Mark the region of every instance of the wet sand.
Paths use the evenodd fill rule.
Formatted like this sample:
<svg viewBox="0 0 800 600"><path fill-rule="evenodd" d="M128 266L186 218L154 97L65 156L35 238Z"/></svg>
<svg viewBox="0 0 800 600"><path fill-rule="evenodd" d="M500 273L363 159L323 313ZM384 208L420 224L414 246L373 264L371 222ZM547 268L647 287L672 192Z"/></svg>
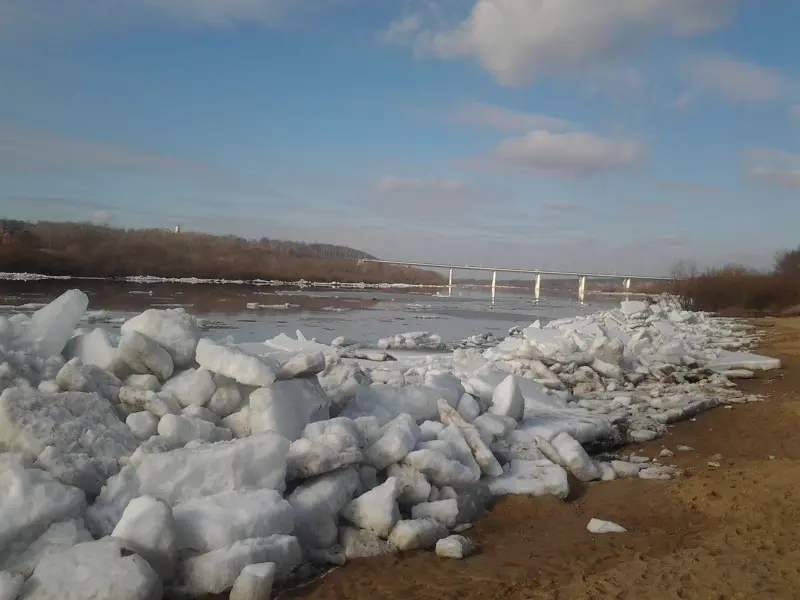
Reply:
<svg viewBox="0 0 800 600"><path fill-rule="evenodd" d="M800 596L800 318L756 321L768 333L760 351L783 359L784 369L741 384L744 391L771 396L766 402L718 409L671 428L668 437L631 448L655 458L664 445L674 451L679 444L695 448L662 461L686 469L685 477L675 482L621 481L584 485L572 480L573 495L565 502L549 498L506 497L467 534L480 545L481 553L464 561L447 561L427 551L353 562L304 587L282 592L279 597L321 600L572 599L788 599ZM584 527L592 516L613 521L629 528L627 535L590 535ZM717 467L710 457L722 454Z"/></svg>

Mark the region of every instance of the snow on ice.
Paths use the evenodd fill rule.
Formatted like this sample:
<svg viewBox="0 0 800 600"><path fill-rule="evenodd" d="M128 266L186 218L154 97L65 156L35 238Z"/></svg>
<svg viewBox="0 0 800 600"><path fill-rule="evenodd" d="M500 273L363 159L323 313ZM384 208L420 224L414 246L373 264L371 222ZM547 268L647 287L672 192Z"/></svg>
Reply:
<svg viewBox="0 0 800 600"><path fill-rule="evenodd" d="M663 436L669 425L721 405L761 400L738 392L730 379L780 367L780 362L748 352L757 340L741 322L681 310L670 298L622 303L619 309L514 329L506 339L476 335L453 347L431 332L406 333L378 341L378 350L357 347L342 337L330 344L282 335L257 345L204 338L196 320L182 309L150 309L124 323L119 336L86 326L109 319L105 312L87 313L87 295L73 289L29 316L0 317L0 598L161 598L164 593L195 597L229 592L232 599L267 598L273 585L352 559L422 548L456 560L470 555L475 545L459 533L497 497L509 494L568 498L570 475L583 482L628 478L669 480L680 471L656 460L617 453L624 444ZM593 519L589 531L621 531L621 527Z"/></svg>

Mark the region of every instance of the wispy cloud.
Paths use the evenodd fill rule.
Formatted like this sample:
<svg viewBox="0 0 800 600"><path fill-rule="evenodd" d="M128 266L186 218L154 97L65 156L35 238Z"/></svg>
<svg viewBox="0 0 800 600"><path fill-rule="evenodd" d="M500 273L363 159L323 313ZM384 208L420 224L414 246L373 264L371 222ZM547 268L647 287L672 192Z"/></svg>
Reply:
<svg viewBox="0 0 800 600"><path fill-rule="evenodd" d="M279 197L283 194L262 182L245 180L215 166L106 142L22 130L0 122L0 172L15 173L38 172L47 173L82 172L133 173L171 177L233 193Z"/></svg>
<svg viewBox="0 0 800 600"><path fill-rule="evenodd" d="M552 133L545 131L534 131L524 136L503 141L494 153L494 158L501 163L511 167L519 168L531 174L541 176L585 176L607 171L632 168L646 160L649 154L647 148L638 141L618 138L606 138L587 132Z"/></svg>
<svg viewBox="0 0 800 600"><path fill-rule="evenodd" d="M364 196L364 211L382 217L389 217L398 223L433 223L441 225L443 218L451 225L457 224L462 227L469 224L477 225L482 215L493 206L501 205L506 199L496 190L491 190L454 178L406 178L389 175L378 180Z"/></svg>
<svg viewBox="0 0 800 600"><path fill-rule="evenodd" d="M378 41L383 44L390 45L406 45L412 42L414 38L421 28L423 24L420 15L413 14L406 17L393 21L385 31L379 32L378 37Z"/></svg>
<svg viewBox="0 0 800 600"><path fill-rule="evenodd" d="M566 120L545 115L516 111L499 106L481 103L470 103L458 107L446 117L447 121L454 124L478 126L509 133L518 132L527 132L532 130L567 131L575 128L574 124Z"/></svg>
<svg viewBox="0 0 800 600"><path fill-rule="evenodd" d="M544 205L544 208L550 211L559 212L574 212L579 210L582 208L579 204L568 202L552 202Z"/></svg>
<svg viewBox="0 0 800 600"><path fill-rule="evenodd" d="M454 194L463 193L467 186L463 181L456 179L440 179L402 178L391 176L386 176L379 181L376 185L376 190L383 193L392 194L420 193L425 194Z"/></svg>
<svg viewBox="0 0 800 600"><path fill-rule="evenodd" d="M444 59L473 58L502 85L519 85L546 76L583 72L635 51L657 37L697 35L720 27L729 22L734 6L734 0L603 0L477 0L467 18L449 28L432 24L427 27L418 27L405 39L419 52L425 52ZM388 33L401 27L396 22L388 27Z"/></svg>
<svg viewBox="0 0 800 600"><path fill-rule="evenodd" d="M18 36L29 34L51 34L58 31L89 29L100 26L124 27L141 25L153 22L169 22L177 25L222 28L249 23L268 25L280 23L296 15L302 15L340 3L344 0L38 0L0 0L0 31Z"/></svg>
<svg viewBox="0 0 800 600"><path fill-rule="evenodd" d="M784 98L797 90L797 85L790 77L777 69L739 60L723 55L703 55L694 57L683 66L683 74L689 84L689 89L675 101L675 105L680 108L686 107L702 96L709 95L739 104L753 104L776 101Z"/></svg>
<svg viewBox="0 0 800 600"><path fill-rule="evenodd" d="M632 209L645 212L659 212L667 210L669 207L665 204L656 202L638 201L628 203L628 206Z"/></svg>
<svg viewBox="0 0 800 600"><path fill-rule="evenodd" d="M746 172L749 177L767 184L781 188L792 190L800 190L800 155L766 148L753 148L746 150L743 154L746 166Z"/></svg>

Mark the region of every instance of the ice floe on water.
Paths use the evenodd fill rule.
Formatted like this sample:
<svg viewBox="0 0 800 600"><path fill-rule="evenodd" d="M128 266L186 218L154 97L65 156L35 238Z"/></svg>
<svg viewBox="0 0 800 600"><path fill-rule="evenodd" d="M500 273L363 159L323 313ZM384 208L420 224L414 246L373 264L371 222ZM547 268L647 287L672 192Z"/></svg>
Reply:
<svg viewBox="0 0 800 600"><path fill-rule="evenodd" d="M105 322L107 314L87 311L87 295L73 289L31 315L0 316L0 595L9 599L104 598L157 599L168 593L191 598L229 592L231 598L267 598L274 583L280 586L354 559L422 548L453 560L468 557L475 545L464 533L470 522L498 497L509 494L568 498L571 475L582 483L627 478L670 480L680 475L665 452L654 460L618 451L625 443L657 439L672 424L718 406L761 400L738 392L730 378L781 367L779 361L747 352L758 339L740 322L682 310L667 296L655 302L624 302L617 309L513 329L507 337L474 336L453 347L431 332L409 332L381 340L377 349L361 347L341 336L329 346L298 334L245 344L206 338L198 321L182 309L149 310L126 321L118 334L86 325ZM590 532L623 531L615 524L592 519Z"/></svg>

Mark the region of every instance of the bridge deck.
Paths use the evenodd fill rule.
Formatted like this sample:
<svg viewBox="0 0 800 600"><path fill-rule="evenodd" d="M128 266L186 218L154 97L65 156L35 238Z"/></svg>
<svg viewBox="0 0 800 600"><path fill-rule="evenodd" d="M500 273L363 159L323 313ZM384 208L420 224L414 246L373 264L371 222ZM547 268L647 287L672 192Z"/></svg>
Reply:
<svg viewBox="0 0 800 600"><path fill-rule="evenodd" d="M373 259L360 259L359 262L364 262L423 268L432 268L500 273L515 273L533 275L549 275L607 279L611 278L616 279L663 281L671 280L671 277L657 276L614 274L592 273L561 271L552 271L540 269L521 269L467 265L445 264L407 261L396 261Z"/></svg>

